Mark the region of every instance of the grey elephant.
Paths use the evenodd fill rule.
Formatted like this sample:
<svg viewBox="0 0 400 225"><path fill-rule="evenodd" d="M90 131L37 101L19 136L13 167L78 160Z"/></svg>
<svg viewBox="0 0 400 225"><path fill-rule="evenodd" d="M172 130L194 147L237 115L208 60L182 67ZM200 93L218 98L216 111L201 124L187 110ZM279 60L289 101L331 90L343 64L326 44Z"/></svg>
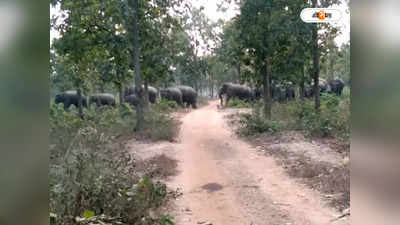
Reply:
<svg viewBox="0 0 400 225"><path fill-rule="evenodd" d="M161 89L160 92L161 98L164 99L171 101L175 101L179 106L183 106L182 93L179 88L167 88L165 89Z"/></svg>
<svg viewBox="0 0 400 225"><path fill-rule="evenodd" d="M263 88L259 87L254 89L253 88L252 95L252 100L258 100L262 98L263 94Z"/></svg>
<svg viewBox="0 0 400 225"><path fill-rule="evenodd" d="M197 93L193 88L189 86L185 86L181 85L176 87L181 91L182 95L182 102L184 106L188 107L191 105L195 110L197 107Z"/></svg>
<svg viewBox="0 0 400 225"><path fill-rule="evenodd" d="M116 103L115 98L112 94L106 93L97 93L90 96L89 97L89 104L96 104L97 107L104 106L110 106L115 107Z"/></svg>
<svg viewBox="0 0 400 225"><path fill-rule="evenodd" d="M281 85L273 85L271 89L271 98L275 101L281 102L285 101L286 97L286 92L285 88Z"/></svg>
<svg viewBox="0 0 400 225"><path fill-rule="evenodd" d="M294 100L295 98L295 86L293 85L287 85L285 88L285 100L290 101L290 100Z"/></svg>
<svg viewBox="0 0 400 225"><path fill-rule="evenodd" d="M223 106L223 95L226 95L226 101L225 105L227 105L230 99L233 98L237 98L241 100L251 101L253 95L251 89L248 87L244 85L235 84L231 83L223 83L221 87L218 92L219 98L220 98L221 106Z"/></svg>
<svg viewBox="0 0 400 225"><path fill-rule="evenodd" d="M149 86L148 85L149 102L154 104L155 103L157 99L158 91L155 87ZM130 95L135 94L135 86L133 85L125 88L125 92L124 97L126 97ZM144 88L144 86L141 87Z"/></svg>
<svg viewBox="0 0 400 225"><path fill-rule="evenodd" d="M74 107L79 107L78 104L79 100L78 96L77 91L73 90L69 90L71 91L66 91L62 93L57 94L55 97L55 103L58 104L63 103L64 105L64 109L67 109L72 105L76 106ZM82 100L82 106L85 107L87 106L86 96L82 95L81 94Z"/></svg>
<svg viewBox="0 0 400 225"><path fill-rule="evenodd" d="M124 99L125 102L131 105L136 107L139 103L139 99L136 94L133 94L126 96Z"/></svg>
<svg viewBox="0 0 400 225"><path fill-rule="evenodd" d="M323 79L320 79L319 82L319 88L320 94L327 93L329 92L329 87L328 82ZM310 98L314 96L314 86L312 83L311 86L305 88L304 93L305 91L305 97Z"/></svg>
<svg viewBox="0 0 400 225"><path fill-rule="evenodd" d="M304 97L308 98L312 98L313 96L313 87L305 87L304 90Z"/></svg>
<svg viewBox="0 0 400 225"><path fill-rule="evenodd" d="M328 84L329 84L329 88L328 93L333 93L340 96L342 93L344 86L344 82L342 80L338 79L333 79L335 80L331 80Z"/></svg>

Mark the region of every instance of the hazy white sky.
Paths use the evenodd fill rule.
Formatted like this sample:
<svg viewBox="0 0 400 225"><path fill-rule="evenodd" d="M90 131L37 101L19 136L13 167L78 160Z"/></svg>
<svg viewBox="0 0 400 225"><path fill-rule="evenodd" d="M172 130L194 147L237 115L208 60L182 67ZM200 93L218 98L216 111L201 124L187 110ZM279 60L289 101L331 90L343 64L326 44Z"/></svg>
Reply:
<svg viewBox="0 0 400 225"><path fill-rule="evenodd" d="M238 12L237 7L233 6L233 5L229 7L227 11L225 12L218 11L218 7L217 4L222 0L198 0L191 3L197 7L203 6L205 14L212 20L215 22L219 20L219 19L228 20L235 16ZM342 34L338 36L335 41L339 47L342 43L347 43L350 39L350 15L348 11L348 7L346 4L342 4L334 8L338 8L342 10L343 14L342 21L338 24L341 28ZM55 15L59 13L59 9L55 8L50 8L50 14ZM50 31L50 39L58 37L58 34L54 31ZM299 16L300 18L300 11Z"/></svg>
<svg viewBox="0 0 400 225"><path fill-rule="evenodd" d="M220 0L198 0L193 2L193 6L194 5L198 7L203 6L205 14L212 20L215 22L219 20L219 19L228 20L234 17L238 12L238 8L232 5L226 12L222 12L218 11L218 6L216 5L222 1ZM336 38L336 42L338 46L342 45L343 43L347 43L350 39L350 15L348 11L348 4L341 4L338 6L333 7L341 10L343 15L342 20L338 23L341 28L342 34ZM300 18L300 11L299 13L299 20Z"/></svg>

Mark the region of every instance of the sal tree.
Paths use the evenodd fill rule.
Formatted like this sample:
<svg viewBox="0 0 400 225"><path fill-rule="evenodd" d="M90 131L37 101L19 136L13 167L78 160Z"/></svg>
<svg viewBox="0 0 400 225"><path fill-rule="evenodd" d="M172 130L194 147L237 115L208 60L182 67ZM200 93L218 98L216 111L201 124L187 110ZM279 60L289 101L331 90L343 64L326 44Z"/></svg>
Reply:
<svg viewBox="0 0 400 225"><path fill-rule="evenodd" d="M271 86L270 82L271 78L272 68L271 62L273 58L277 56L281 47L285 42L287 35L285 35L287 25L285 24L286 18L285 1L277 0L248 0L243 3L240 9L239 24L243 41L243 46L247 52L251 52L254 57L257 64L262 72L262 80L264 91L264 114L266 118L271 118L271 108L272 104L271 97Z"/></svg>

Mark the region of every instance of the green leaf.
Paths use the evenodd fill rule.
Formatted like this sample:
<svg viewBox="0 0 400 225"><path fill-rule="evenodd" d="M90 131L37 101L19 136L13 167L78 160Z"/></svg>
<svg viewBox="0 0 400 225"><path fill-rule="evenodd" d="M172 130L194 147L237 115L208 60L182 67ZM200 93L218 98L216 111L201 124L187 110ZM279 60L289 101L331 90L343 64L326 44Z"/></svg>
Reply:
<svg viewBox="0 0 400 225"><path fill-rule="evenodd" d="M94 212L89 210L85 210L83 214L83 217L87 219L89 219L95 216L95 213Z"/></svg>

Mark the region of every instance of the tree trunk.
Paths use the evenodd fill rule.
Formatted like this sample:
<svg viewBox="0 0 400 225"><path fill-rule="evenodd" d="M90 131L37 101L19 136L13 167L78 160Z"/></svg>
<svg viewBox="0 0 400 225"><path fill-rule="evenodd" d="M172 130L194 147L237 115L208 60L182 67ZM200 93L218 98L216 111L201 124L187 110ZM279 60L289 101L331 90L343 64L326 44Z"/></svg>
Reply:
<svg viewBox="0 0 400 225"><path fill-rule="evenodd" d="M264 114L265 118L270 119L271 117L271 112L272 104L271 97L270 92L271 94L270 87L270 77L268 61L268 57L266 55L265 60L264 73L263 78L264 96Z"/></svg>
<svg viewBox="0 0 400 225"><path fill-rule="evenodd" d="M144 80L144 110L147 110L149 105L149 97L148 86L148 82L145 78Z"/></svg>
<svg viewBox="0 0 400 225"><path fill-rule="evenodd" d="M301 74L302 76L300 82L300 87L299 92L300 100L303 101L304 101L305 97L305 79L304 64L302 67L302 74Z"/></svg>
<svg viewBox="0 0 400 225"><path fill-rule="evenodd" d="M143 109L144 101L142 87L142 83L140 63L140 54L139 29L139 24L138 26L139 20L139 0L130 0L133 1L133 34L132 32L133 40L133 58L135 73L135 91L137 96L139 100L139 102L136 108L136 126L134 130L137 131L142 131L144 126L144 114Z"/></svg>
<svg viewBox="0 0 400 225"><path fill-rule="evenodd" d="M79 115L82 119L84 118L83 111L83 101L82 97L81 88L79 88L77 89L78 101L78 111Z"/></svg>
<svg viewBox="0 0 400 225"><path fill-rule="evenodd" d="M319 74L320 70L319 65L319 58L318 39L318 29L317 24L313 24L312 39L313 44L312 44L313 64L313 71L314 89L315 107L314 105L315 110L319 110L320 106L320 98L319 79ZM317 0L312 0L312 4L313 8L317 8Z"/></svg>
<svg viewBox="0 0 400 225"><path fill-rule="evenodd" d="M241 62L240 64L240 58L237 65L238 78L237 76L238 83L240 83L241 73L241 64L240 66Z"/></svg>
<svg viewBox="0 0 400 225"><path fill-rule="evenodd" d="M124 102L124 93L123 86L121 83L119 86L119 100L121 106Z"/></svg>

